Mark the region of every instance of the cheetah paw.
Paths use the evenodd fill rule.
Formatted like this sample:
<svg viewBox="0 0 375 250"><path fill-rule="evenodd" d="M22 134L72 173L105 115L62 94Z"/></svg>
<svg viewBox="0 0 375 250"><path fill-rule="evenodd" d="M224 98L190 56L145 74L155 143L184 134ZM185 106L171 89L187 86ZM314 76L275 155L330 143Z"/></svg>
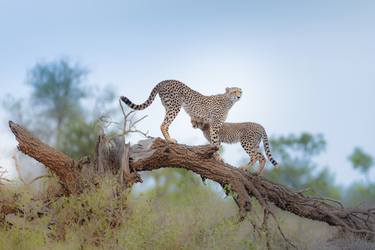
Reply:
<svg viewBox="0 0 375 250"><path fill-rule="evenodd" d="M244 170L246 172L250 172L250 169L248 165L243 165L245 166L241 166L240 169Z"/></svg>
<svg viewBox="0 0 375 250"><path fill-rule="evenodd" d="M224 162L223 158L219 155L221 154L215 153L214 155L214 159L217 161Z"/></svg>
<svg viewBox="0 0 375 250"><path fill-rule="evenodd" d="M261 175L261 172L257 171L253 174L257 176Z"/></svg>
<svg viewBox="0 0 375 250"><path fill-rule="evenodd" d="M167 138L167 142L173 144L177 144L177 140L176 140L172 138L168 139Z"/></svg>

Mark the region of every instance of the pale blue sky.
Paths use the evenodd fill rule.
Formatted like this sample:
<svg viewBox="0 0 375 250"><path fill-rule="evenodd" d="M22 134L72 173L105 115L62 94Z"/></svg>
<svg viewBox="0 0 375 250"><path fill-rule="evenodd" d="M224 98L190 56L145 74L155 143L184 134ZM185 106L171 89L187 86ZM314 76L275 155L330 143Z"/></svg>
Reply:
<svg viewBox="0 0 375 250"><path fill-rule="evenodd" d="M319 159L321 165L326 165L337 176L336 180L342 184L361 179L360 175L352 170L347 158L355 146L361 146L375 157L375 1L138 1L37 1L0 1L0 99L10 92L17 96L27 96L29 90L24 84L27 70L40 60L50 60L65 56L86 66L92 71L88 80L91 84L100 85L111 84L119 91L118 95L125 95L137 102L144 102L154 84L165 79L179 79L204 94L221 93L227 85L242 87L244 94L243 99L234 106L229 116L228 121L255 121L263 124L270 134L278 135L305 131L324 134L328 142L327 152ZM203 143L204 139L198 131L191 129L187 115L181 114L171 128L171 134L180 142L196 144ZM163 118L163 109L159 100L141 114L149 114L148 121L142 124L141 128L150 130L151 135L160 136L159 125ZM6 120L0 110L0 141L5 142L0 148L5 152L8 145L15 146L12 136L8 134ZM245 155L238 146L228 146L225 159L234 164ZM375 178L375 171L370 174Z"/></svg>

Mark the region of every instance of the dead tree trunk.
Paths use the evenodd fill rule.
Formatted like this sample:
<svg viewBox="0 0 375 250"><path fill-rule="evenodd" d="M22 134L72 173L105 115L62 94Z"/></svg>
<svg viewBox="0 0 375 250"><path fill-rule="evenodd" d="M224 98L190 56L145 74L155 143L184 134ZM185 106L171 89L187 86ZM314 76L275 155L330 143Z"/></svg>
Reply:
<svg viewBox="0 0 375 250"><path fill-rule="evenodd" d="M80 188L80 182L78 178L79 172L76 162L68 156L44 143L30 134L27 130L15 123L10 120L9 125L11 130L16 137L18 143L18 149L25 154L31 157L40 162L49 168L53 172L57 175L61 182L67 193L77 193Z"/></svg>
<svg viewBox="0 0 375 250"><path fill-rule="evenodd" d="M122 166L120 170L124 176L133 174L133 182L141 180L135 178L137 171L149 171L168 167L183 168L195 172L201 176L212 180L235 193L234 198L239 208L239 212L242 219L251 209L251 197L255 197L264 210L264 220L270 215L276 218L270 208L270 203L283 210L290 212L298 216L318 221L325 222L329 225L339 227L346 231L370 238L374 237L375 213L375 208L366 210L354 209L345 209L342 205L326 199L309 197L300 192L296 192L286 187L268 180L260 176L251 174L227 164L215 160L212 156L216 149L209 146L190 146L178 144L170 144L160 138L144 140L130 147L129 152L124 148L120 161ZM19 150L42 163L56 174L66 188L67 193L77 193L82 189L79 178L80 163L73 160L64 154L43 143L17 124L10 121L9 125L19 144ZM129 156L129 165L125 162Z"/></svg>

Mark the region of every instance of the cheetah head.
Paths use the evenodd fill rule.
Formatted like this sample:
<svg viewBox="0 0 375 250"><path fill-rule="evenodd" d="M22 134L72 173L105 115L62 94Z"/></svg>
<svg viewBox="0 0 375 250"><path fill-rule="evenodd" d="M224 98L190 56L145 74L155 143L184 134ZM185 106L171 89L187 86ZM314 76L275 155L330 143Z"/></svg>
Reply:
<svg viewBox="0 0 375 250"><path fill-rule="evenodd" d="M234 102L238 101L241 97L242 96L242 92L241 88L235 87L227 87L226 90L226 94L230 99L233 103Z"/></svg>
<svg viewBox="0 0 375 250"><path fill-rule="evenodd" d="M209 129L209 124L204 122L203 119L196 117L191 117L191 123L193 127L194 128L198 128L202 130L206 130Z"/></svg>
<svg viewBox="0 0 375 250"><path fill-rule="evenodd" d="M203 124L203 122L201 118L195 117L191 117L191 123L194 129L195 128L201 128L201 127Z"/></svg>

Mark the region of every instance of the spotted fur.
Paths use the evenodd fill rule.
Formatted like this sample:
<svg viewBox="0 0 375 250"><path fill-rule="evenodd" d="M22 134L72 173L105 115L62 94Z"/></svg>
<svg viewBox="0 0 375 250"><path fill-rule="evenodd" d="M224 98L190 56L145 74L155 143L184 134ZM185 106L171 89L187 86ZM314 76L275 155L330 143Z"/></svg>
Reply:
<svg viewBox="0 0 375 250"><path fill-rule="evenodd" d="M148 107L153 101L158 93L162 103L166 110L165 118L161 126L161 130L166 140L172 143L176 143L176 140L172 139L169 134L168 129L171 124L181 109L181 106L192 117L197 117L206 123L210 124L210 128L209 132L210 142L214 145L219 146L220 142L219 141L218 132L221 126L226 119L229 111L233 104L240 99L242 92L241 88L226 88L226 92L224 94L220 94L208 96L203 95L196 91L190 88L182 82L175 80L166 80L157 84L152 90L148 99L143 103L139 105L135 104L126 97L122 95L121 100L131 108L137 110L142 110Z"/></svg>
<svg viewBox="0 0 375 250"><path fill-rule="evenodd" d="M271 153L267 134L264 128L259 124L251 122L239 123L230 123L224 122L219 132L219 138L220 142L232 144L235 143L240 142L242 147L247 153L250 157L250 161L248 164L249 167L253 166L258 160L260 164L259 170L257 172L258 175L262 172L266 162L266 158L264 156L259 150L259 145L262 139L267 157L272 164L276 167L278 167L278 163L274 160ZM210 140L209 131L210 125L204 122L198 118L195 117L191 118L192 127L201 129L204 135L209 142Z"/></svg>

